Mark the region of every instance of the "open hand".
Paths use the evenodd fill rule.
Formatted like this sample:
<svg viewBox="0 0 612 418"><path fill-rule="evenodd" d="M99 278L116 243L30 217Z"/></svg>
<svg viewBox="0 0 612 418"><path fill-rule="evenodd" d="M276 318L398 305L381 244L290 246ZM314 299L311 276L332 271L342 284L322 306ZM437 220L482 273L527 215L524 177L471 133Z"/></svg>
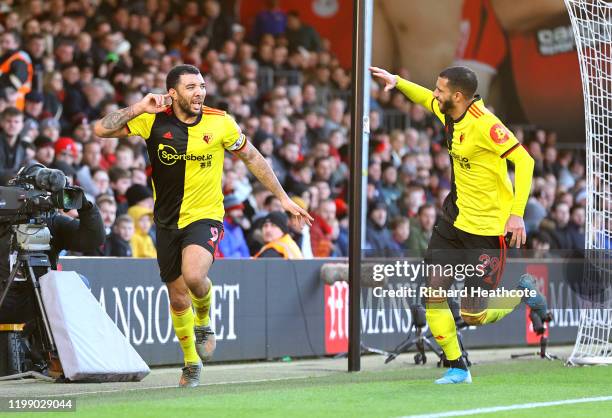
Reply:
<svg viewBox="0 0 612 418"><path fill-rule="evenodd" d="M139 106L143 113L148 113L152 114L159 113L166 110L172 103L172 99L169 94L157 94L149 93L142 99L138 102L138 106Z"/></svg>
<svg viewBox="0 0 612 418"><path fill-rule="evenodd" d="M395 87L397 83L397 79L396 75L392 74L385 70L381 68L375 67L370 67L369 69L373 77L382 80L385 84L384 91L389 91Z"/></svg>
<svg viewBox="0 0 612 418"><path fill-rule="evenodd" d="M289 213L296 218L299 223L300 227L303 226L304 222L310 226L314 220L310 214L305 210L303 209L292 200L288 198L281 201L282 206L285 211Z"/></svg>

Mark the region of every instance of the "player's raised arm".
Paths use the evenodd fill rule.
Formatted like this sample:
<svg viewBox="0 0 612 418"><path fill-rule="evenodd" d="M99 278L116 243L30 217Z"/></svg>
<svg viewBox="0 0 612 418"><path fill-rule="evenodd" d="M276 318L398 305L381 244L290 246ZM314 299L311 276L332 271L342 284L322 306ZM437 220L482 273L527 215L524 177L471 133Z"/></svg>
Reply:
<svg viewBox="0 0 612 418"><path fill-rule="evenodd" d="M375 67L370 67L371 76L385 82L384 90L387 91L396 88L410 100L415 103L419 104L431 112L434 112L439 118L443 120L443 118L438 105L431 90L417 84L404 79L381 68Z"/></svg>
<svg viewBox="0 0 612 418"><path fill-rule="evenodd" d="M94 127L94 134L100 137L122 137L129 135L129 130L127 126L127 122L144 113L155 114L166 110L171 105L172 101L169 95L165 94L155 94L149 93L143 99L131 106L117 110L108 114L103 118L97 121Z"/></svg>
<svg viewBox="0 0 612 418"><path fill-rule="evenodd" d="M511 210L511 214L505 226L505 233L512 232L512 237L510 243L510 247L515 246L518 248L526 243L526 233L523 216L531 188L532 179L534 166L535 164L534 160L525 149L519 145L511 152L506 156L515 166L515 173L514 202Z"/></svg>
<svg viewBox="0 0 612 418"><path fill-rule="evenodd" d="M303 209L290 199L280 184L274 172L268 163L258 150L247 140L246 144L238 151L234 153L244 162L247 167L259 181L279 199L284 210L290 213L299 221L301 226L305 221L308 225L312 225L313 218Z"/></svg>

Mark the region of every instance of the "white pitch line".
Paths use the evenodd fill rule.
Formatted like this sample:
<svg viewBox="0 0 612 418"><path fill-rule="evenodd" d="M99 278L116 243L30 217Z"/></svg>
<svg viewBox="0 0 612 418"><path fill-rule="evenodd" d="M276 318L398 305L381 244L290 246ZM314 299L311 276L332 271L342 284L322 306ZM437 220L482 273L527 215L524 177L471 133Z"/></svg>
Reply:
<svg viewBox="0 0 612 418"><path fill-rule="evenodd" d="M401 418L439 418L463 416L514 410L528 409L554 406L572 404L596 402L608 401L612 401L612 396L602 396L600 397L581 398L555 401L508 405L507 406L489 407L466 410L460 410L429 414L405 416Z"/></svg>
<svg viewBox="0 0 612 418"><path fill-rule="evenodd" d="M177 384L171 385L155 386L131 388L123 388L92 391L70 392L55 394L56 393L44 395L50 397L71 396L95 394L120 392L137 391L143 391L157 389L179 388ZM211 386L231 384L256 383L301 379L305 379L313 377L322 377L317 375L311 376L296 376L280 378L246 380L203 383L198 386Z"/></svg>

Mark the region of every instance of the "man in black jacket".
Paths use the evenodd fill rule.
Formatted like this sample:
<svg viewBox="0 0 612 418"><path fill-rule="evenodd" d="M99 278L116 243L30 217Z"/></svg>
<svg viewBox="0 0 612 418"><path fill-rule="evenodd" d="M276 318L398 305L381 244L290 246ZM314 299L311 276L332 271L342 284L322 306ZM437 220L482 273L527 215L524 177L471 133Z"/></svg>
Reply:
<svg viewBox="0 0 612 418"><path fill-rule="evenodd" d="M24 126L23 113L15 107L7 107L0 115L0 185L5 185L9 179L13 177L25 162L26 156L26 145L21 139L20 134Z"/></svg>

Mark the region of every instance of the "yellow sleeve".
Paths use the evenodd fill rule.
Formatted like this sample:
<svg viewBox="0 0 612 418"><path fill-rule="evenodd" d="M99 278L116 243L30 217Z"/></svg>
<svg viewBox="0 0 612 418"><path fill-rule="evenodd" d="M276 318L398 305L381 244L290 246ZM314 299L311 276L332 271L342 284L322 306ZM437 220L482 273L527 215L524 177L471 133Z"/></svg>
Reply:
<svg viewBox="0 0 612 418"><path fill-rule="evenodd" d="M514 202L511 210L511 214L523 217L524 212L531 188L534 165L534 160L525 149L525 148L518 143L518 146L507 155L507 159L514 163L515 169L515 181Z"/></svg>
<svg viewBox="0 0 612 418"><path fill-rule="evenodd" d="M438 103L435 99L431 90L397 76L397 81L396 88L402 92L407 98L413 102L421 105L431 112L433 112L444 124L445 120L444 114L440 111Z"/></svg>
<svg viewBox="0 0 612 418"><path fill-rule="evenodd" d="M506 158L515 148L520 147L520 143L513 133L501 123L497 117L491 114L488 114L478 119L479 128L482 135L482 146L491 151L502 158Z"/></svg>
<svg viewBox="0 0 612 418"><path fill-rule="evenodd" d="M223 117L223 132L222 143L225 149L229 151L238 151L243 148L246 143L246 136L242 133L240 128L233 118L230 115L226 114Z"/></svg>
<svg viewBox="0 0 612 418"><path fill-rule="evenodd" d="M127 122L127 125L129 132L128 136L139 136L146 140L150 137L152 126L156 116L155 114L143 113Z"/></svg>

